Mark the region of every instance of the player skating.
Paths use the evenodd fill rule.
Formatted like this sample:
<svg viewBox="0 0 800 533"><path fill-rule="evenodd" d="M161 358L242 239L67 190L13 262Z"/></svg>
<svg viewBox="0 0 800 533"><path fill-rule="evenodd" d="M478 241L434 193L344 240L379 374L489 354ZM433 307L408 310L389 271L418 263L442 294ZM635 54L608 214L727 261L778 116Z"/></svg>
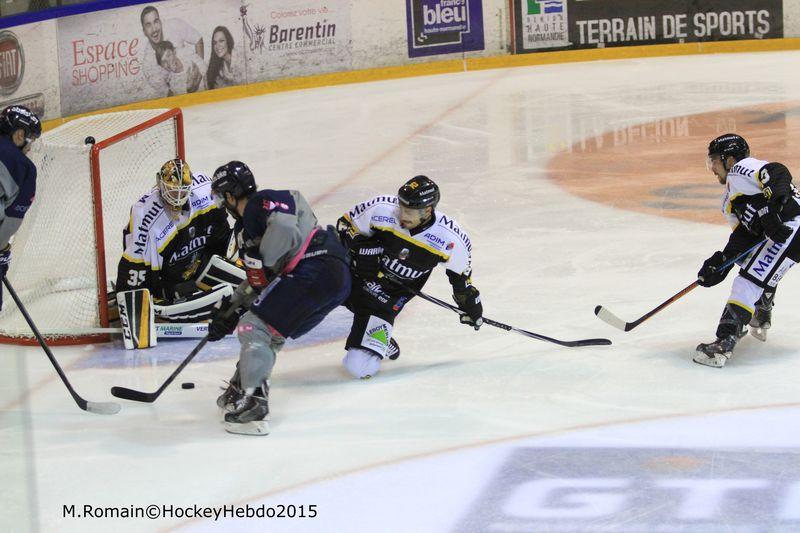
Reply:
<svg viewBox="0 0 800 533"><path fill-rule="evenodd" d="M196 322L210 318L217 303L245 278L243 271L225 260L228 251L231 233L226 211L217 207L212 199L210 178L202 174L192 174L188 164L180 159L166 161L156 176L156 186L133 205L129 222L123 231L124 250L118 266L116 289L118 294L131 292L141 297L131 302L142 302L141 294L146 290L154 298L160 319L178 322ZM129 314L134 317L140 314L129 309ZM124 300L118 299L125 306Z"/></svg>
<svg viewBox="0 0 800 533"><path fill-rule="evenodd" d="M800 220L800 205L789 171L783 164L752 158L745 138L735 134L725 134L711 141L708 150L708 165L721 184L725 185L722 209L733 230L725 247L706 260L698 273L698 283L706 288L720 283L732 267L717 269L723 264L765 239L764 243L740 263L741 268L734 282L717 329L715 342L699 344L693 361L707 366L722 367L730 358L737 341L748 332L744 327L750 324L753 336L763 341L771 324L771 314L777 285L785 274L800 258L800 245L796 236Z"/></svg>
<svg viewBox="0 0 800 533"><path fill-rule="evenodd" d="M354 276L353 291L346 304L354 314L354 320L346 344L345 367L356 378L368 378L377 374L384 358L396 359L399 355L399 345L393 337L393 326L396 317L414 294L407 289L421 290L436 265L443 263L453 290L453 297L462 313L461 321L477 329L481 327L483 311L479 292L471 281L471 241L455 220L436 209L440 196L439 187L427 176L416 176L400 187L397 195L378 196L355 207L339 219L337 227L341 240L350 251Z"/></svg>
<svg viewBox="0 0 800 533"><path fill-rule="evenodd" d="M8 271L11 259L11 238L19 228L25 215L31 206L35 196L37 168L27 156L33 142L41 136L41 124L38 116L26 107L15 105L5 108L0 115L0 282L4 279ZM0 309L2 309L2 285L0 285Z"/></svg>
<svg viewBox="0 0 800 533"><path fill-rule="evenodd" d="M338 240L333 227L321 228L313 211L301 193L294 190L257 190L253 174L244 162L232 161L215 171L212 187L215 199L236 219L235 233L248 278L223 305L210 324L208 340L215 341L236 330L241 344L239 363L230 387L218 400L219 405L229 410L224 417L226 430L232 433L263 435L268 433L268 381L278 353L288 338L298 338L313 329L332 310L342 304L350 292L351 284L346 251ZM229 313L230 308L240 306L244 313Z"/></svg>

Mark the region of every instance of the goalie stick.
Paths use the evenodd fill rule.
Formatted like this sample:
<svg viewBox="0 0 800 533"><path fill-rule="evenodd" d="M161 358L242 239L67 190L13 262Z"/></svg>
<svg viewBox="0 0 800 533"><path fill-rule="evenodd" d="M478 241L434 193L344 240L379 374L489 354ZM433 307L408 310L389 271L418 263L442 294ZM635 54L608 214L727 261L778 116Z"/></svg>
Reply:
<svg viewBox="0 0 800 533"><path fill-rule="evenodd" d="M81 397L73 388L49 347L44 340L7 278L3 278L3 283L31 329L34 335L69 392L77 404L82 410L96 414L112 415L117 413L122 409L120 405L114 402L94 402L88 401Z"/></svg>
<svg viewBox="0 0 800 533"><path fill-rule="evenodd" d="M695 281L669 298L661 304L636 320L630 322L626 322L601 305L595 307L594 312L597 317L611 326L626 332L630 331L668 306L684 296L700 285ZM749 249L738 256L722 264L717 270L725 269L751 253L757 248L764 244L767 241L761 241Z"/></svg>
<svg viewBox="0 0 800 533"><path fill-rule="evenodd" d="M515 327L484 317L483 318L483 323L508 331L511 331L525 336L567 347L599 346L612 344L611 340L603 338L584 339L572 341L565 341L556 339ZM462 315L465 313L456 306L417 290L404 285L399 281L390 276L384 276L394 283L402 285L405 289L425 300Z"/></svg>

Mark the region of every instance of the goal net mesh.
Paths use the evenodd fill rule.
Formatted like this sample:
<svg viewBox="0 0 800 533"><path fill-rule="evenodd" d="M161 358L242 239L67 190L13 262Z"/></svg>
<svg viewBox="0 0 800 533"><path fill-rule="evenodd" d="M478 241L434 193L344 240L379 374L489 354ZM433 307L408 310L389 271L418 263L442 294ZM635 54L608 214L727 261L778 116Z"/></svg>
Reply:
<svg viewBox="0 0 800 533"><path fill-rule="evenodd" d="M116 277L117 264L122 252L122 230L129 222L130 207L156 183L156 174L164 162L179 155L179 129L174 116L166 116L164 109L101 114L77 119L44 134L29 153L38 170L36 198L12 244L12 258L8 278L40 331L52 341L79 342L94 329L104 326L100 310L106 303L105 293L110 288L108 282ZM30 329L13 301L6 295L0 315L0 341L12 342L16 339L32 337ZM98 149L99 176L92 177L92 146L84 143L88 135L95 138ZM98 242L95 227L95 194L99 189L102 206L98 222L103 234L102 242ZM128 132L118 141L107 144L122 132ZM98 280L98 274L104 267L106 279Z"/></svg>

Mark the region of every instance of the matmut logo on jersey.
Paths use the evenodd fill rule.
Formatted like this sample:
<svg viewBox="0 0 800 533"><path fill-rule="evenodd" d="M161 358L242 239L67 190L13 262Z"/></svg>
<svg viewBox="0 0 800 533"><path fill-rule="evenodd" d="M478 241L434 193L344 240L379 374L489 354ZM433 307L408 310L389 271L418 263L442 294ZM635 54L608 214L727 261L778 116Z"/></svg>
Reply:
<svg viewBox="0 0 800 533"><path fill-rule="evenodd" d="M147 211L142 218L137 228L136 238L134 244L136 247L134 251L138 254L143 254L147 243L150 226L156 220L163 210L163 206L157 202L154 202L152 206Z"/></svg>
<svg viewBox="0 0 800 533"><path fill-rule="evenodd" d="M409 279L417 279L431 270L420 271L404 265L396 258L389 261L388 257L384 256L383 259L383 263L386 268L393 273L402 278Z"/></svg>
<svg viewBox="0 0 800 533"><path fill-rule="evenodd" d="M352 210L348 213L351 219L355 218L362 213L367 209L378 203L382 203L397 204L399 198L390 196L379 196L366 202L359 204Z"/></svg>
<svg viewBox="0 0 800 533"><path fill-rule="evenodd" d="M438 219L438 223L448 228L454 232L460 239L464 244L467 250L471 253L472 249L471 241L465 232L463 232L453 219L448 218L447 216L442 214Z"/></svg>
<svg viewBox="0 0 800 533"><path fill-rule="evenodd" d="M189 244L183 245L180 249L175 251L170 257L169 263L172 264L186 257L192 253L205 246L207 237L204 235L190 239Z"/></svg>

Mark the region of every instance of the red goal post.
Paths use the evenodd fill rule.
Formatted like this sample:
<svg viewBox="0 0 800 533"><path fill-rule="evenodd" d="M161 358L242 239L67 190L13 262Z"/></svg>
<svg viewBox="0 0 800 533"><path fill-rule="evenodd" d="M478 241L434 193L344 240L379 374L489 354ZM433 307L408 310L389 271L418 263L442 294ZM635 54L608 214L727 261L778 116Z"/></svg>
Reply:
<svg viewBox="0 0 800 533"><path fill-rule="evenodd" d="M156 184L156 174L164 162L175 157L185 158L183 119L181 109L160 109L100 114L77 119L45 133L30 154L38 169L36 198L12 244L12 259L8 276L37 326L50 343L55 345L82 344L107 341L109 323L107 298L109 275L116 277L116 266L122 251L122 229L129 222L130 207ZM13 301L6 301L0 315L0 343L37 344ZM85 142L89 136L95 139L94 144Z"/></svg>

